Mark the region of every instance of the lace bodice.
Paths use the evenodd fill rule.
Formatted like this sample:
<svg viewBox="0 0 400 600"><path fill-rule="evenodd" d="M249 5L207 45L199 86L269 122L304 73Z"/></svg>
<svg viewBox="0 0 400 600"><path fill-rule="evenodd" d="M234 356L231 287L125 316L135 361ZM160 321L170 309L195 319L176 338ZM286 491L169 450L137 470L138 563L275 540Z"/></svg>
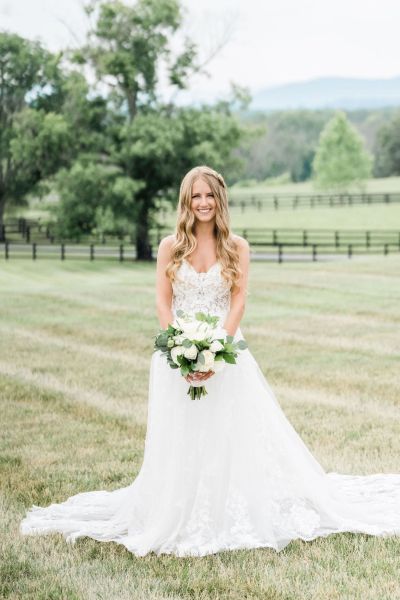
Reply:
<svg viewBox="0 0 400 600"><path fill-rule="evenodd" d="M180 309L188 313L193 313L201 311L224 318L229 311L230 305L230 289L229 285L221 275L221 264L218 260L207 272L197 272L189 262L184 259L177 272L177 279L172 283L173 290L172 309L174 317L176 316L176 311Z"/></svg>

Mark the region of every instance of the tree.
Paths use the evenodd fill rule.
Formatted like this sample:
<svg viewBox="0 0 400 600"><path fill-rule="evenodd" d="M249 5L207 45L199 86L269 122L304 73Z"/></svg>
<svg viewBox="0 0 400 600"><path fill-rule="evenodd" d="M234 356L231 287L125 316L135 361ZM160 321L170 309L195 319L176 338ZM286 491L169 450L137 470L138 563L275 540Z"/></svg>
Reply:
<svg viewBox="0 0 400 600"><path fill-rule="evenodd" d="M182 23L182 10L177 0L139 0L131 7L118 0L88 4L87 11L94 19L94 25L85 47L75 54L75 60L81 64L91 64L101 82L109 87L107 98L107 124L103 139L103 147L92 158L90 173L101 173L100 177L90 176L85 189L91 191L82 200L86 207L84 227L91 227L96 220L96 198L104 210L108 204L114 215L125 215L126 221L135 222L136 248L138 259L152 258L149 231L154 221L158 199L165 198L175 202L178 184L186 170L198 163L210 162L218 169L238 162L229 156L241 133L241 128L232 115L230 102L220 102L211 107L203 107L196 109L182 108L162 100L158 78L162 71L172 89L182 89L187 86L189 75L202 69L196 61L196 48L190 40L184 40L178 53L172 53L173 35L178 33ZM60 215L70 211L69 226L71 232L82 226L80 219L82 207L73 214L71 210L74 203L70 192L74 187L78 199L82 197L73 175L69 178L65 173L59 181L61 194ZM116 178L124 191L123 200L112 194L104 196L104 189L113 190ZM243 99L243 90L236 88L232 102ZM75 165L70 171L84 178L83 170ZM83 165L80 154L76 160Z"/></svg>
<svg viewBox="0 0 400 600"><path fill-rule="evenodd" d="M38 43L28 41L14 34L0 33L0 239L3 240L3 224L4 212L7 205L24 203L27 194L35 189L38 184L56 170L66 151L68 143L67 126L62 116L52 112L47 112L43 109L35 110L29 107L29 102L51 95L51 85L57 76L58 58L43 49Z"/></svg>
<svg viewBox="0 0 400 600"><path fill-rule="evenodd" d="M125 176L120 168L107 164L93 163L89 157L88 162L75 162L71 168L60 170L56 177L61 194L60 202L56 212L58 219L56 227L56 232L59 236L79 240L82 234L91 234L100 230L104 233L105 226L109 229L115 229L121 221L125 221L126 212L131 212L131 205L136 193L144 184Z"/></svg>
<svg viewBox="0 0 400 600"><path fill-rule="evenodd" d="M377 177L381 176L400 175L400 110L391 120L388 124L386 124L378 131L375 149L375 166L374 170Z"/></svg>
<svg viewBox="0 0 400 600"><path fill-rule="evenodd" d="M346 191L351 186L355 184L362 187L364 180L371 176L372 158L364 148L363 141L355 128L351 125L342 111L338 111L335 115L327 124L321 133L317 150L313 163L314 180L316 188L323 189L329 189L337 191Z"/></svg>

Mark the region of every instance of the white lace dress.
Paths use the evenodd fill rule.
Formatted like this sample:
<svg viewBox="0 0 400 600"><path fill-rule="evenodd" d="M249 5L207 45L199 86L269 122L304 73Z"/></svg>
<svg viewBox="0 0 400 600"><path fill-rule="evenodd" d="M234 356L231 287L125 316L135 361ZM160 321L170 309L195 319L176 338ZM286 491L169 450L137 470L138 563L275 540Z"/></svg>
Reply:
<svg viewBox="0 0 400 600"><path fill-rule="evenodd" d="M151 357L147 430L143 463L136 479L127 487L110 491L102 490L79 493L61 503L43 507L32 506L21 523L20 532L27 535L61 532L70 543L82 536L122 544L135 555L142 556L152 551L180 556L201 556L220 551L244 548L269 547L279 551L295 538L307 540L337 532L362 532L374 535L400 535L400 474L378 474L362 476L325 473L286 418L249 349L241 352L236 365L230 365L206 381L208 395L194 402L187 395L188 384L177 371L170 368L159 351ZM218 262L206 273L197 273L189 263L183 262L178 273L181 280L174 283L173 312L180 308L187 312L206 311L224 318L229 310L230 292L220 272L221 268ZM239 327L235 339L243 338Z"/></svg>

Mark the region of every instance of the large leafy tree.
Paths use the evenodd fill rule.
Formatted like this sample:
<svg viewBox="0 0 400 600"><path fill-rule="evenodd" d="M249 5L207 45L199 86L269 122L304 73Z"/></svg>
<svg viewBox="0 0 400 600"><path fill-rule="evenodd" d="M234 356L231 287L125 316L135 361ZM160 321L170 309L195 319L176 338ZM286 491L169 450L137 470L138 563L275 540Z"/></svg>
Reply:
<svg viewBox="0 0 400 600"><path fill-rule="evenodd" d="M365 150L363 140L357 131L349 122L344 112L338 111L325 127L321 133L317 150L313 163L314 179L316 188L337 191L347 191L350 186L357 185L361 187L366 179L371 176L372 159L369 153Z"/></svg>
<svg viewBox="0 0 400 600"><path fill-rule="evenodd" d="M26 40L17 35L8 33L0 33L0 236L2 236L4 212L7 205L24 203L28 193L34 190L40 182L53 173L65 158L68 146L68 127L63 117L50 110L30 108L37 102L50 96L58 76L58 58L46 51L37 43Z"/></svg>
<svg viewBox="0 0 400 600"><path fill-rule="evenodd" d="M135 225L137 258L142 259L152 258L149 232L155 216L159 198L175 199L178 182L186 170L199 162L209 162L219 169L232 163L231 150L237 143L241 133L240 127L232 115L230 102L220 102L211 107L191 108L180 108L172 103L163 101L160 86L161 73L170 90L180 90L187 86L191 74L201 69L196 59L196 47L191 41L180 36L182 21L182 10L178 0L139 0L131 7L118 0L92 3L85 8L94 21L87 43L74 57L78 63L91 66L97 76L99 85L108 86L107 99L107 124L102 147L89 165L86 157L78 156L78 162L88 170L74 165L71 172L85 180L85 199L80 193L76 178L65 173L59 180L61 193L60 214L69 213L69 219L62 219L65 236L82 227L89 229L95 224L99 214L98 208L111 210L116 219L123 216ZM87 208L77 210L80 198ZM172 46L180 46L179 52L172 52ZM173 41L176 34L180 41Z"/></svg>

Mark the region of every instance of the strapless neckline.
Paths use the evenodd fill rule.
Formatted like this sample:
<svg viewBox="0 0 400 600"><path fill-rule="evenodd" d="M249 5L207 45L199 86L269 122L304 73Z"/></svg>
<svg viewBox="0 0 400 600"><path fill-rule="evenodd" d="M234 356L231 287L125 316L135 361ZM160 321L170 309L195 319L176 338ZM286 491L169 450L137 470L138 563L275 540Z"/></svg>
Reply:
<svg viewBox="0 0 400 600"><path fill-rule="evenodd" d="M199 272L195 269L191 263L184 258L183 261L184 262L198 275L206 275L210 273L216 266L220 264L220 262L218 259L207 271L203 272Z"/></svg>

